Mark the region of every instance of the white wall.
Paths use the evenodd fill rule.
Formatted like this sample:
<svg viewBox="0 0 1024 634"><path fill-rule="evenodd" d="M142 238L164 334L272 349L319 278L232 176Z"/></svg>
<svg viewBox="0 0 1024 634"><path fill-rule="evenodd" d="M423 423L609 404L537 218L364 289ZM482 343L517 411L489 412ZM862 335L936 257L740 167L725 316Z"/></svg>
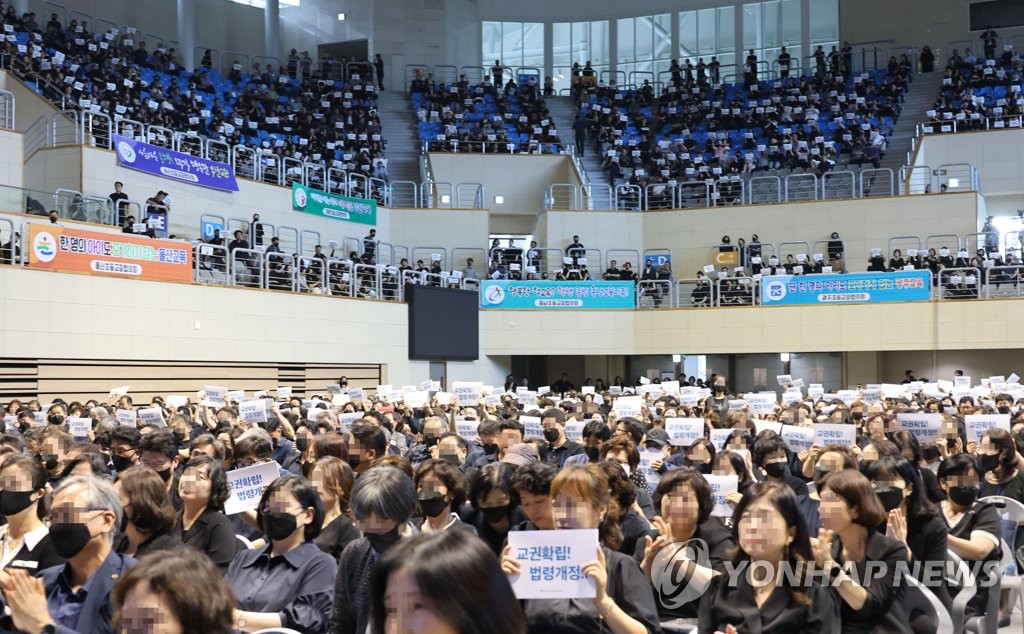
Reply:
<svg viewBox="0 0 1024 634"><path fill-rule="evenodd" d="M428 267L433 250L426 247L440 247L447 250L449 267L461 270L465 265L465 257L474 257L474 266L481 276L486 275L487 266L486 249L488 242L488 215L486 211L430 209L391 209L390 213L391 221L391 240L396 244L409 246L410 264L415 265L415 258L423 258Z"/></svg>
<svg viewBox="0 0 1024 634"><path fill-rule="evenodd" d="M434 180L443 183L482 183L484 187L484 206L497 214L509 213L534 215L543 208L544 194L550 185L557 183L579 184L579 180L569 158L561 155L519 156L441 153L434 152L429 155L431 172ZM498 195L503 196L503 203L498 205L493 198Z"/></svg>
<svg viewBox="0 0 1024 634"><path fill-rule="evenodd" d="M636 250L642 254L644 247L644 235L646 220L642 215L625 212L601 212L597 211L577 212L564 212L550 211L543 214L546 221L545 232L536 234L535 238L541 247L559 249L563 251L571 244L573 235L579 235L581 243L588 249L601 249L603 262L588 262L588 268L593 276L599 279L608 259L605 254L610 250ZM620 254L617 258L620 267L626 259L625 254ZM637 262L633 262L633 268L637 271Z"/></svg>
<svg viewBox="0 0 1024 634"><path fill-rule="evenodd" d="M942 164L969 163L977 166L981 184L981 192L985 195L1024 195L1024 135L1024 130L1015 129L985 132L969 132L953 134L925 136L922 140L917 163L930 166L933 170Z"/></svg>

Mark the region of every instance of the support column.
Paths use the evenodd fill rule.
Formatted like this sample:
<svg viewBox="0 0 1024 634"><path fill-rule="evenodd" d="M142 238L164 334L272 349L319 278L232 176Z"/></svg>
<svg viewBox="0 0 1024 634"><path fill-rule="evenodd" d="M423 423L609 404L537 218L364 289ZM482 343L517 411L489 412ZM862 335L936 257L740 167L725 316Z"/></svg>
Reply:
<svg viewBox="0 0 1024 634"><path fill-rule="evenodd" d="M195 0L177 0L177 33L178 37L179 59L182 66L189 71L196 69L195 50L196 46L195 41Z"/></svg>
<svg viewBox="0 0 1024 634"><path fill-rule="evenodd" d="M553 23L547 20L544 24L544 40L545 44L544 51L544 58L542 71L542 75L539 79L540 87L543 88L543 84L545 77L554 77L553 66Z"/></svg>
<svg viewBox="0 0 1024 634"><path fill-rule="evenodd" d="M266 56L278 59L278 66L280 66L281 53L279 0L266 0L265 4L264 23L265 38L264 53Z"/></svg>
<svg viewBox="0 0 1024 634"><path fill-rule="evenodd" d="M617 19L611 18L608 21L609 25L608 30L608 48L609 69L611 77L615 77L618 63L617 60L618 36Z"/></svg>

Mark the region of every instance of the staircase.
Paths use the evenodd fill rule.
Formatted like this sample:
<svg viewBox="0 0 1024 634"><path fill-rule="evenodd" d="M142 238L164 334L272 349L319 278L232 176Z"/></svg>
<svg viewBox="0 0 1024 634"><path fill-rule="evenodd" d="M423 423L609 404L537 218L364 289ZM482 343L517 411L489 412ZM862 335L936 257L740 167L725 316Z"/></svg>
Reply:
<svg viewBox="0 0 1024 634"><path fill-rule="evenodd" d="M387 141L386 154L388 161L388 173L390 181L411 181L418 184L422 179L420 172L420 145L417 135L411 102L405 92L384 91L379 94L378 99L379 116L384 137Z"/></svg>
<svg viewBox="0 0 1024 634"><path fill-rule="evenodd" d="M613 209L614 205L609 192L610 180L601 166L601 161L592 142L587 142L585 149L585 154L577 164L582 166L584 184L589 182L591 194L584 201L584 209ZM578 111L571 97L547 97L546 101L550 115L556 127L561 143L566 146L575 146L573 124Z"/></svg>

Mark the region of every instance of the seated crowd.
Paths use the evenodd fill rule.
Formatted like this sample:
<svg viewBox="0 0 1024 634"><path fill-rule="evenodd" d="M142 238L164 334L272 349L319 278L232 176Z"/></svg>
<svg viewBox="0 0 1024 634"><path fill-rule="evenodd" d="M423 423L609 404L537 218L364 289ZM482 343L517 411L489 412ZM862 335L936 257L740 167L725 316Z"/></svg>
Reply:
<svg viewBox="0 0 1024 634"><path fill-rule="evenodd" d="M720 84L711 72L699 69L695 78L688 60L685 70L673 59L672 78L659 95L648 81L637 87L622 87L602 82L576 93L586 134L594 143L613 185L633 185L644 191L648 185L674 186L686 182L717 182L717 192L726 201L738 201L739 187L733 180L759 173L813 173L821 177L841 162L879 167L893 123L899 116L903 95L912 78L909 61L888 72L878 71L845 76L819 67L814 75L757 80L756 60L742 83ZM581 134L577 131L577 145L582 150Z"/></svg>
<svg viewBox="0 0 1024 634"><path fill-rule="evenodd" d="M148 49L140 33L131 28L92 33L87 22L72 20L65 28L54 13L43 29L27 14L19 18L10 6L1 19L6 36L0 47L0 55L10 70L56 105L84 113L107 114L120 134L171 148L173 133L184 133L180 151L199 154L201 136L223 144L247 146L258 154L266 175L287 184L302 177L301 168L286 168L266 159L273 156L316 163L369 177L387 179L387 161L377 108L377 88L371 78L352 74L347 81L321 79L318 71L301 74L301 79L268 65L262 72L256 65L247 75L236 61L227 79L211 66L209 50L195 72L181 67L174 48ZM93 136L105 142L111 133L104 120L96 119L90 129ZM226 162L230 159L223 147L212 145L210 158ZM147 133L143 126L156 126L165 130ZM326 190L327 182L309 183Z"/></svg>
<svg viewBox="0 0 1024 634"><path fill-rule="evenodd" d="M507 153L558 153L561 149L557 131L548 109L536 76L519 76L520 86L513 77L504 82L505 69L497 59L490 75L485 75L479 83L471 84L464 74L449 84L436 81L432 75L418 70L410 85L410 94L418 129L418 137L432 151Z"/></svg>
<svg viewBox="0 0 1024 634"><path fill-rule="evenodd" d="M969 47L962 53L957 49L953 50L946 62L941 91L932 108L927 112L928 120L924 125L925 133L953 132L1017 127L1021 126L1021 117L1024 113L1024 95L1021 88L1024 78L1022 74L1022 56L1013 50L1012 44L1007 43L997 57L995 48L986 46L982 56L977 56Z"/></svg>
<svg viewBox="0 0 1024 634"><path fill-rule="evenodd" d="M978 387L917 381L909 371L903 383L834 393L786 382L782 403L732 393L724 376L676 381L590 381L578 389L565 374L548 388L529 390L509 375L504 386L449 393L415 388L352 388L344 376L324 395L304 398L279 388L277 399L208 387L193 399L171 395L138 403L121 389L102 400L13 400L3 406L5 432L0 438L3 628L21 632L135 632L158 619L165 632L245 632L284 627L306 633L421 632L662 632L689 623L702 632L936 632L936 616L910 597L928 591L941 609L1008 622L1011 608L998 593L1001 559L1024 557L1020 527L999 514L1024 502L1024 393L1015 381L993 376ZM518 531L555 531L596 528L595 556L579 573L593 583L590 598L516 600L511 584L526 573ZM935 413L942 425L928 438L904 424L903 415ZM251 466L273 472L247 506L236 489L251 486ZM983 432L971 424L973 414L1005 415L1007 424ZM963 560L971 575L947 577L945 563ZM736 574L740 563L759 564L766 576ZM828 442L811 442L828 423Z"/></svg>

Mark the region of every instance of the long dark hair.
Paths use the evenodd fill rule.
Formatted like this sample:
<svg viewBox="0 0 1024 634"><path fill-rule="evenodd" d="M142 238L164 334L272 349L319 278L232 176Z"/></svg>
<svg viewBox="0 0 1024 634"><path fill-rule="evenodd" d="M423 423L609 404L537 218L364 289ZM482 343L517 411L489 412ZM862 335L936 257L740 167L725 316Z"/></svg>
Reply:
<svg viewBox="0 0 1024 634"><path fill-rule="evenodd" d="M466 537L461 531L448 531L422 534L400 541L383 555L373 571L370 611L370 623L373 634L384 634L387 617L385 598L391 573L401 569L408 571L415 581L419 595L427 599L432 609L461 634L526 634L525 616L495 555L481 540ZM472 596L486 596L489 600L485 602L465 600ZM399 588L399 592L409 592L411 588Z"/></svg>
<svg viewBox="0 0 1024 634"><path fill-rule="evenodd" d="M763 481L752 484L734 510L732 521L732 537L736 547L732 552L733 563L738 566L743 562L750 562L750 556L742 548L739 535L740 521L748 507L762 498L767 498L770 503L780 514L786 523L787 530L791 529L795 531L792 541L786 551L787 564L794 571L807 570L807 562L812 562L813 558L808 529L794 493L787 485L777 482ZM789 584L790 575L782 575L782 579L791 600L801 605L810 605L811 601L805 590L807 582Z"/></svg>
<svg viewBox="0 0 1024 634"><path fill-rule="evenodd" d="M883 478L893 478L898 477L913 488L910 495L906 496L907 511L908 519L924 519L937 516L938 508L929 500L925 494L920 473L909 460L901 456L884 456L873 462L869 463L865 466L864 475L873 482Z"/></svg>

